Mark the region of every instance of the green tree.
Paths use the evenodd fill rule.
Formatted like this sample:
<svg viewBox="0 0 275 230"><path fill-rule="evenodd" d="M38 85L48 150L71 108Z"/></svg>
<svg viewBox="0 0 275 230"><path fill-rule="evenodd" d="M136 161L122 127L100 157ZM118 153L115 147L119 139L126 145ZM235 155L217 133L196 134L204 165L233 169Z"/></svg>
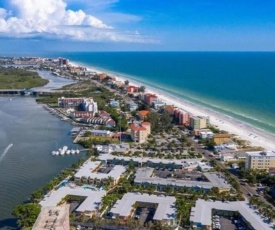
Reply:
<svg viewBox="0 0 275 230"><path fill-rule="evenodd" d="M39 205L35 203L30 203L26 204L19 205L13 210L12 215L19 219L18 220L17 222L19 227L32 227L35 222L39 214L41 209L40 205Z"/></svg>

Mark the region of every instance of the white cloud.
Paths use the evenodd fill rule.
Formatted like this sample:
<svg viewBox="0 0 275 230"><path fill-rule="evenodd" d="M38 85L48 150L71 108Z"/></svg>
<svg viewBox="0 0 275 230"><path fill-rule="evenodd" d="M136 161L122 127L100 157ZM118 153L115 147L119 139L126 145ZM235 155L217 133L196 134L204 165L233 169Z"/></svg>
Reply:
<svg viewBox="0 0 275 230"><path fill-rule="evenodd" d="M0 8L0 20L2 18L6 18L7 14L7 12L4 8Z"/></svg>
<svg viewBox="0 0 275 230"><path fill-rule="evenodd" d="M74 11L66 8L67 6L65 0L7 0L10 9L6 9L0 8L0 36L5 37L27 38L41 37L58 39L62 39L66 38L71 40L84 41L97 41L142 42L152 42L152 40L143 37L134 31L131 33L122 33L116 30L111 26L106 24L99 19L89 14L87 14L82 10Z"/></svg>

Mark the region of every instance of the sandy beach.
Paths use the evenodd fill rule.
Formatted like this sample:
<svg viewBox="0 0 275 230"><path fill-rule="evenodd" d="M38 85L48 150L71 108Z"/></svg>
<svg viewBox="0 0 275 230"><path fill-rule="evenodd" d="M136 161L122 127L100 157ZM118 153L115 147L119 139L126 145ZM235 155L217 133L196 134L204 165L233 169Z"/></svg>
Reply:
<svg viewBox="0 0 275 230"><path fill-rule="evenodd" d="M266 150L271 151L275 151L275 135L269 133L263 130L261 130L247 123L241 121L229 116L209 109L205 107L200 106L186 100L176 97L165 92L165 91L150 87L145 85L147 94L148 93L156 94L160 100L164 102L168 105L173 105L178 108L186 111L194 115L205 116L210 116L210 123L215 126L222 130L228 131L229 133L233 134L242 139L250 142L252 146L258 146L262 147ZM124 82L125 80L129 80L130 85L141 86L142 84L135 80L129 79L109 73L107 70L108 75L116 77L117 82L118 81ZM89 71L101 73L102 72L94 68L86 67ZM77 66L81 65L70 61L70 65Z"/></svg>

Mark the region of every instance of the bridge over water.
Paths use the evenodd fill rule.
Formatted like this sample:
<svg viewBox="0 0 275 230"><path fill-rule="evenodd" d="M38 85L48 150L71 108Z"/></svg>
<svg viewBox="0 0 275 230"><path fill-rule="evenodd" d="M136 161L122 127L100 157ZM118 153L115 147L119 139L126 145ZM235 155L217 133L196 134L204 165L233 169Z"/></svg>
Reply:
<svg viewBox="0 0 275 230"><path fill-rule="evenodd" d="M30 89L0 89L0 96L35 96L45 94L49 94L49 92L45 91L38 91Z"/></svg>

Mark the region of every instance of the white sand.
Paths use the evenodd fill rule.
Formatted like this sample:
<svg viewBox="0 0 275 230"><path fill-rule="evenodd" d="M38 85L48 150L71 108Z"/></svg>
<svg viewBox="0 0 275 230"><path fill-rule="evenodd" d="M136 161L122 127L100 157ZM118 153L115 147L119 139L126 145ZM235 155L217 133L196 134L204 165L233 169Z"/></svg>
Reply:
<svg viewBox="0 0 275 230"><path fill-rule="evenodd" d="M194 115L206 116L210 116L210 123L218 127L219 129L228 131L230 133L236 135L242 139L250 142L252 146L260 146L267 150L271 151L275 151L275 136L263 130L261 130L249 124L243 122L231 117L212 110L206 108L176 97L169 94L164 91L145 86L148 93L156 94L160 100L164 102L168 105L173 105L180 109L182 109ZM129 78L130 85L141 86L142 84ZM120 76L118 77L113 74L109 74L116 77L117 81L121 81L123 82L127 79ZM90 71L95 72L101 72L96 69L86 68ZM79 64L69 63L75 66L79 66Z"/></svg>

